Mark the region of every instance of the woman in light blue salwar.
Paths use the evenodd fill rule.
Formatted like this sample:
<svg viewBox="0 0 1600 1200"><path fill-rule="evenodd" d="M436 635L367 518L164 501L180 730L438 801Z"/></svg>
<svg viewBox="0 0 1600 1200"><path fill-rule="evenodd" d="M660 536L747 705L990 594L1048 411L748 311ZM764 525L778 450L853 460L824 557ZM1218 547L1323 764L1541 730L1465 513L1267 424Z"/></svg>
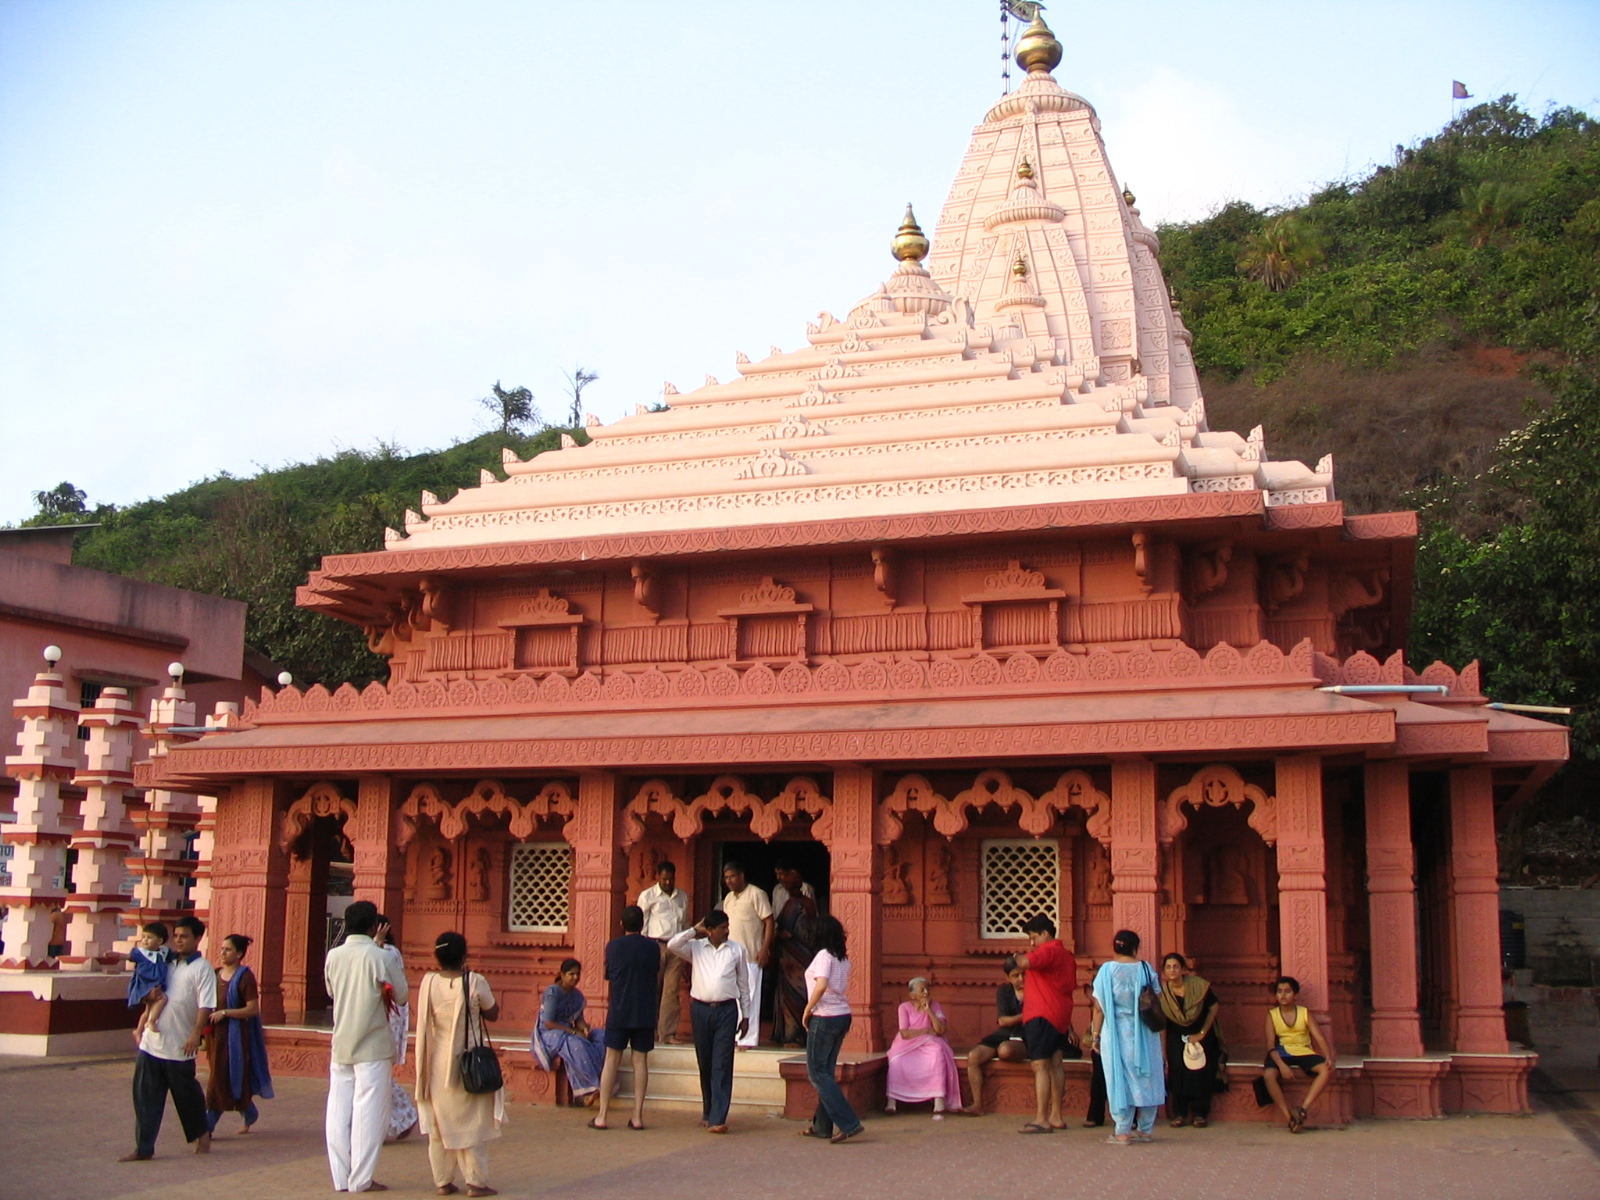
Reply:
<svg viewBox="0 0 1600 1200"><path fill-rule="evenodd" d="M559 1058L565 1065L567 1079L574 1097L593 1105L598 1098L600 1075L605 1053L604 1028L592 1029L582 1017L587 1001L578 987L582 968L577 959L565 959L557 979L543 994L540 1015L533 1033L531 1049L543 1070L554 1071L554 1060Z"/></svg>
<svg viewBox="0 0 1600 1200"><path fill-rule="evenodd" d="M1123 1145L1154 1140L1152 1132L1158 1108L1165 1101L1165 1071L1159 1034L1146 1026L1139 1016L1139 998L1143 987L1150 986L1158 996L1161 988L1156 972L1137 957L1140 940L1136 933L1124 929L1114 936L1114 958L1101 966L1092 985L1095 1004L1091 1036L1104 1064L1108 1103L1116 1129L1107 1141Z"/></svg>

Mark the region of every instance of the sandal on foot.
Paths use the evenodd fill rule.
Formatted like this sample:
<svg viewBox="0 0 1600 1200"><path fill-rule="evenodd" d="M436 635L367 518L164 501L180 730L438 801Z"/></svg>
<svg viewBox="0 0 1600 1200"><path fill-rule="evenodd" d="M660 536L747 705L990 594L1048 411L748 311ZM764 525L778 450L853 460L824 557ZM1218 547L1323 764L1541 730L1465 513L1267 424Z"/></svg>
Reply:
<svg viewBox="0 0 1600 1200"><path fill-rule="evenodd" d="M842 1131L835 1132L829 1140L833 1144L842 1144L856 1137L865 1132L864 1125L858 1125L856 1129L848 1132Z"/></svg>
<svg viewBox="0 0 1600 1200"><path fill-rule="evenodd" d="M1107 1143L1122 1146L1128 1146L1134 1143L1131 1135L1123 1135L1111 1134L1106 1139Z"/></svg>
<svg viewBox="0 0 1600 1200"><path fill-rule="evenodd" d="M598 1117L590 1119L586 1124L586 1128L599 1131L605 1131L611 1128L607 1125L602 1125L598 1124Z"/></svg>
<svg viewBox="0 0 1600 1200"><path fill-rule="evenodd" d="M641 1123L636 1125L630 1117L627 1123L627 1128L632 1131L643 1131L647 1128Z"/></svg>
<svg viewBox="0 0 1600 1200"><path fill-rule="evenodd" d="M1207 1118L1203 1117L1195 1117L1192 1121L1192 1126L1197 1129L1202 1128L1206 1128L1208 1124Z"/></svg>
<svg viewBox="0 0 1600 1200"><path fill-rule="evenodd" d="M1047 1125L1043 1125L1032 1122L1028 1122L1018 1132L1025 1135L1049 1134L1055 1132Z"/></svg>

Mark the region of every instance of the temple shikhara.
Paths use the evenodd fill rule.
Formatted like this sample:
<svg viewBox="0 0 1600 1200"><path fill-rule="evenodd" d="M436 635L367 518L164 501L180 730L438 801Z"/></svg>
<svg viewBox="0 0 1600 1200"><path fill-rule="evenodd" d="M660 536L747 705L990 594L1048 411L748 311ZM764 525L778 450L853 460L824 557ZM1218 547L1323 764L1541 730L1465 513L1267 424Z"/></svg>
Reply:
<svg viewBox="0 0 1600 1200"><path fill-rule="evenodd" d="M395 922L408 964L420 974L438 932L461 928L502 1003L499 1033L524 1039L559 960L580 957L595 1022L604 1014L601 949L660 861L673 861L697 915L718 901L722 863L737 859L763 884L780 854L794 861L851 934L854 1072L869 1078L909 978L926 975L949 1013L957 1053L990 1029L1003 956L1027 947L1019 925L1037 911L1053 915L1087 982L1121 926L1140 932L1145 958L1180 949L1219 991L1235 1086L1218 1113L1247 1117L1271 980L1293 974L1340 1051L1336 1116L1525 1111L1532 1056L1509 1048L1501 1009L1496 823L1567 757L1564 728L1488 707L1476 669L1404 661L1417 526L1414 513L1347 514L1332 464L1273 460L1261 433L1212 430L1184 326L1159 267L1159 242L1114 174L1093 106L1055 81L1061 45L1037 19L1017 49L1027 78L982 116L930 240L907 209L883 285L839 314L820 313L789 348L736 357L732 371L607 426L589 417L589 442L518 461L443 502L426 492L380 551L327 558L300 591L300 604L361 627L391 667L386 684L269 690L208 732L168 732L133 780L146 793L216 797L206 900L213 931L251 934L263 1006L285 1061L317 1065L326 939L341 896L372 898ZM1032 1077L1000 1070L989 1102L1032 1109ZM512 1078L525 1096L550 1092L543 1074L521 1059ZM83 714L108 737L120 718Z"/></svg>

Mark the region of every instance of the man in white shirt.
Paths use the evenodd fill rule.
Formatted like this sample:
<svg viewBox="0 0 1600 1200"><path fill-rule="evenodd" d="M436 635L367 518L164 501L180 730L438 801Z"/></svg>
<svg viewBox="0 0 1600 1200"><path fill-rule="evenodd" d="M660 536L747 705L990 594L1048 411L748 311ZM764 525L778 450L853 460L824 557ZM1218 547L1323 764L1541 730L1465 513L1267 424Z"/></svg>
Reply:
<svg viewBox="0 0 1600 1200"><path fill-rule="evenodd" d="M730 862L724 866L723 877L727 890L721 906L730 923L730 938L744 947L749 967L755 1007L742 1010L748 1024L738 1041L739 1049L753 1048L758 1044L760 1035L760 1009L763 975L771 959L775 927L772 906L764 889L748 883L742 864Z"/></svg>
<svg viewBox="0 0 1600 1200"><path fill-rule="evenodd" d="M681 1010L680 991L685 960L667 950L667 941L687 927L688 895L675 885L675 864L665 860L657 865L655 884L640 893L637 902L645 917L643 935L657 941L661 948L658 1019L655 1038L658 1044L677 1044Z"/></svg>
<svg viewBox="0 0 1600 1200"><path fill-rule="evenodd" d="M409 990L399 959L387 953L372 937L380 918L376 907L369 901L355 901L345 911L346 940L327 954L324 981L332 1002L334 1024L325 1130L329 1161L335 1190L352 1192L388 1190L372 1178L389 1121L395 1040L389 1026L385 984L393 1004L406 1004Z"/></svg>
<svg viewBox="0 0 1600 1200"><path fill-rule="evenodd" d="M196 1154L209 1153L211 1141L206 1115L205 1096L195 1076L195 1055L216 1003L216 972L198 953L198 945L205 932L204 923L194 916L183 916L174 923L170 944L171 953L166 986L166 1005L158 1017L146 1025L137 1053L132 1089L135 1118L136 1149L118 1161L145 1161L154 1157L155 1146L164 1115L166 1097L170 1093L187 1141L194 1145Z"/></svg>
<svg viewBox="0 0 1600 1200"><path fill-rule="evenodd" d="M750 1019L742 1014L752 1012L751 973L743 947L729 937L729 919L722 910L712 910L699 924L672 937L667 947L675 956L692 962L691 1014L703 1102L702 1125L715 1134L726 1134L733 1079L733 1061L736 1041L745 1034Z"/></svg>

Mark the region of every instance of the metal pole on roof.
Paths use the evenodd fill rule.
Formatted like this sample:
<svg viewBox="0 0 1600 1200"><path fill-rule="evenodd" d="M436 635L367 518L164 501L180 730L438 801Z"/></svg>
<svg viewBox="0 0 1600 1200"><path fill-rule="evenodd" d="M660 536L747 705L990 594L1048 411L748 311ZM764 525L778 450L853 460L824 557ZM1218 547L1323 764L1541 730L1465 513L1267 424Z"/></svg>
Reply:
<svg viewBox="0 0 1600 1200"><path fill-rule="evenodd" d="M1348 695L1360 695L1393 693L1402 694L1424 694L1447 695L1451 689L1444 685L1406 684L1360 684L1358 685L1335 685L1318 687L1320 692Z"/></svg>

